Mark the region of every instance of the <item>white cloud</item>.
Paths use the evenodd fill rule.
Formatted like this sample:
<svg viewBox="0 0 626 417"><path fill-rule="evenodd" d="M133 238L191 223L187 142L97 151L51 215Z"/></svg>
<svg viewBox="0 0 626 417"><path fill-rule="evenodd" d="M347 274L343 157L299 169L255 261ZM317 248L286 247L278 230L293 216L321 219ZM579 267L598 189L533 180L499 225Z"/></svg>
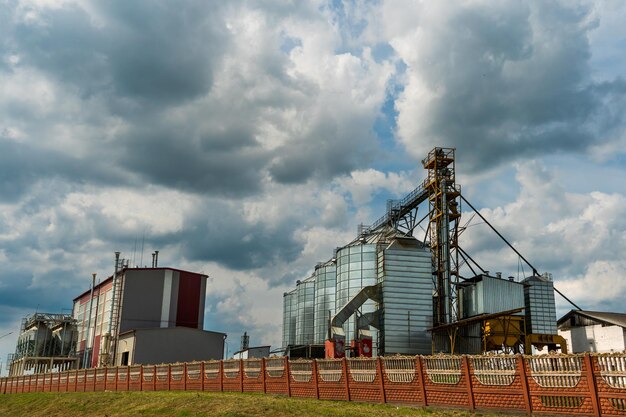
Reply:
<svg viewBox="0 0 626 417"><path fill-rule="evenodd" d="M592 80L589 36L599 24L592 2L501 2L464 1L455 3L431 2L401 10L405 17L396 20L398 2L383 3L381 21L389 43L407 67L404 89L396 101L398 138L410 154L419 159L434 146L454 146L464 153L464 166L475 171L487 170L509 160L541 155L550 150L566 152L582 152L607 143L617 143L625 132L623 113L626 91L619 80L599 85Z"/></svg>
<svg viewBox="0 0 626 417"><path fill-rule="evenodd" d="M600 308L600 300L606 300L603 309L621 308L617 302L621 289L626 286L626 276L623 272L623 254L626 250L626 195L599 192L581 193L567 192L541 163L536 161L518 165L518 180L521 188L516 200L499 207L481 209L481 213L541 272L552 272L557 287L582 308ZM532 271L527 265L520 265L521 260L485 225L476 217L473 224L462 237L461 244L485 269L502 271L506 275L516 276L519 269L523 267L527 277ZM468 210L465 219L471 215Z"/></svg>
<svg viewBox="0 0 626 417"><path fill-rule="evenodd" d="M626 29L623 24L626 17L626 5L623 1L610 0L598 1L593 3L594 13L600 24L590 33L589 38L592 49L591 53L592 71L593 78L599 81L609 81L619 77L623 77L623 69L626 64L626 57L623 53L623 46L626 39Z"/></svg>
<svg viewBox="0 0 626 417"><path fill-rule="evenodd" d="M359 170L351 172L349 176L339 178L335 180L341 190L350 193L353 203L357 206L361 206L370 202L376 192L383 190L391 193L399 197L411 191L417 187L417 182L410 173L405 172L397 173L391 172L385 173L371 168L366 170Z"/></svg>
<svg viewBox="0 0 626 417"><path fill-rule="evenodd" d="M585 303L585 308L589 310L612 311L611 308L622 308L621 304L623 299L623 295L626 290L626 261L619 259L611 259L613 260L592 261L588 265L583 272L579 275L570 280L558 283L558 288L570 298L574 300L583 300Z"/></svg>

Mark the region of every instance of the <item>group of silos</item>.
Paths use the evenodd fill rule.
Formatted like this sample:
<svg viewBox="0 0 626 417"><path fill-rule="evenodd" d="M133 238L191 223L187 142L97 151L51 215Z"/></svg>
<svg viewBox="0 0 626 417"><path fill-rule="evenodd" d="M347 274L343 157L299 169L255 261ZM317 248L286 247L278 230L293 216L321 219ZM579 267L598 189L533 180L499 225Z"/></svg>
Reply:
<svg viewBox="0 0 626 417"><path fill-rule="evenodd" d="M363 235L346 245L335 250L334 256L326 262L317 264L310 277L297 282L296 288L283 294L283 348L289 356L324 356L324 343L331 338L331 319L365 287L376 285L379 292L378 301L369 300L363 303L342 326L347 347L358 338L357 317L367 315L375 317L371 324L372 355L415 354L429 354L435 351L449 351L448 343L438 343L429 330L432 326L433 304L433 283L431 254L428 247L413 237L402 236L391 228L387 231ZM556 316L553 283L549 277L531 277L518 282L511 278L493 277L485 273L463 281L459 289L459 319L464 320L514 309L524 309L512 314L518 318L521 332L514 335L508 332L504 345L510 340L517 345L525 334L556 335ZM474 354L490 350L490 344L500 344L501 335L493 328L491 338L485 338L485 321L476 321L464 327L460 327L455 352ZM348 347L347 356L356 356ZM494 327L498 321L490 320Z"/></svg>
<svg viewBox="0 0 626 417"><path fill-rule="evenodd" d="M433 288L431 255L429 249L421 242L413 237L403 236L391 229L363 234L345 246L336 249L333 257L326 262L317 264L310 277L297 282L296 288L284 294L283 317L283 347L289 355L303 348L309 348L306 355L313 353L315 347L322 351L325 341L330 338L330 323L335 314L340 310L365 287L376 285L379 293L378 302L370 299L363 303L342 326L347 345L357 337L357 317L367 315L374 317L371 327L373 355L431 353L431 337L428 329L432 324L432 292Z"/></svg>

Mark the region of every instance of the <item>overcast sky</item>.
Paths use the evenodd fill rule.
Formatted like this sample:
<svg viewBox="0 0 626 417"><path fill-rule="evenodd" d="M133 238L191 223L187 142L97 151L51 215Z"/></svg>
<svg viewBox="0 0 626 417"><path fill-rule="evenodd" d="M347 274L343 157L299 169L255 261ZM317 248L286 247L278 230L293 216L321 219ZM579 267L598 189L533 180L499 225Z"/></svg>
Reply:
<svg viewBox="0 0 626 417"><path fill-rule="evenodd" d="M316 262L330 259L333 250L354 238L358 223L371 223L384 213L386 198L400 198L425 178L420 161L433 146L457 147L458 177L465 195L542 272L552 272L557 287L583 308L626 312L626 180L626 3L622 1L308 1L167 1L0 0L0 337L1 362L14 350L21 317L34 312L70 312L72 298L88 289L92 271L102 280L113 273L113 251L119 251L134 264L150 265L152 251L160 250L160 264L210 274L205 328L229 333L229 352L237 350L241 333L248 330L252 344L280 345L282 294L311 273ZM522 273L517 257L476 220L462 237L461 245L488 270L516 276ZM570 308L558 299L559 314Z"/></svg>

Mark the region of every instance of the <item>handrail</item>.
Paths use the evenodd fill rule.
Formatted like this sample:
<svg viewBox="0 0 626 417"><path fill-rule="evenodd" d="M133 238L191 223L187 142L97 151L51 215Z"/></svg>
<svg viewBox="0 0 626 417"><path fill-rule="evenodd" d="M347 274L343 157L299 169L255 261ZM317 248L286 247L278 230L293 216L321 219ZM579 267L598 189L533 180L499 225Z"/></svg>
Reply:
<svg viewBox="0 0 626 417"><path fill-rule="evenodd" d="M401 218L428 198L428 193L423 182L416 188L400 200L394 202L384 215L374 222L370 229L371 231L375 230L384 225L389 223L391 219L391 212L397 212L394 217Z"/></svg>

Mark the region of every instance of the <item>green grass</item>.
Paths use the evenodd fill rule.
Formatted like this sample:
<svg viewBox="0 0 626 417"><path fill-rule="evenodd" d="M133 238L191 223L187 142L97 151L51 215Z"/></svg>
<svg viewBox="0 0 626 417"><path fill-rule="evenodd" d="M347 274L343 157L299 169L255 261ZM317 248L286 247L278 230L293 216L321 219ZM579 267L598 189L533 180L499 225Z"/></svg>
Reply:
<svg viewBox="0 0 626 417"><path fill-rule="evenodd" d="M296 416L301 417L362 417L366 416L387 417L414 416L445 417L452 416L458 417L477 415L465 411L407 407L384 404L373 404L290 398L271 395L255 394L190 392L99 392L95 393L33 393L0 395L0 416L58 417L89 416L107 417L120 416L217 417L245 417L249 416L274 417Z"/></svg>

